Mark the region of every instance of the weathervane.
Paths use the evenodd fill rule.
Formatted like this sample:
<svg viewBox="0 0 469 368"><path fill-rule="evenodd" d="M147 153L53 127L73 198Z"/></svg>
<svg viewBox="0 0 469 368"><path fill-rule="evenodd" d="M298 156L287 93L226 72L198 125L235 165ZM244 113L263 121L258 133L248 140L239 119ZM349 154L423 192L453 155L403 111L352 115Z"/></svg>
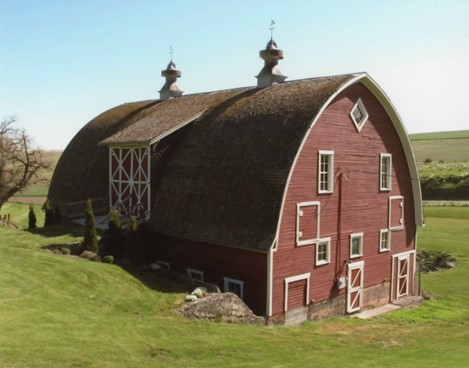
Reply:
<svg viewBox="0 0 469 368"><path fill-rule="evenodd" d="M173 58L174 49L173 51L173 45L170 45L169 50L170 56L172 61Z"/></svg>
<svg viewBox="0 0 469 368"><path fill-rule="evenodd" d="M270 24L269 29L271 33L271 39L273 39L273 31L275 27L275 23L274 20L271 20Z"/></svg>

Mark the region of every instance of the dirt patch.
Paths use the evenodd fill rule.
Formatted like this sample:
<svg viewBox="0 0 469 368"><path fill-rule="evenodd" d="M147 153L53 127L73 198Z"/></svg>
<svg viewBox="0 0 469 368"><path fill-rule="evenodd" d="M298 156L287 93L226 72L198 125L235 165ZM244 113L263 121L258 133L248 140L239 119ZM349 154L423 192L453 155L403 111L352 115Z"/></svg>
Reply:
<svg viewBox="0 0 469 368"><path fill-rule="evenodd" d="M241 323L264 324L265 322L264 318L255 315L237 295L233 293L213 293L203 298L190 302L186 303L176 310L187 318L233 323Z"/></svg>

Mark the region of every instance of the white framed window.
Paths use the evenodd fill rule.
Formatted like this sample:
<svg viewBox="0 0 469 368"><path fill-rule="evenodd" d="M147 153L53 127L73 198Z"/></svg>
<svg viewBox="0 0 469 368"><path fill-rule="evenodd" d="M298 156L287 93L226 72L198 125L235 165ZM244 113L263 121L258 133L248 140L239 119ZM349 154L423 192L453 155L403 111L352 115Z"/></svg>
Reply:
<svg viewBox="0 0 469 368"><path fill-rule="evenodd" d="M324 238L319 240L316 247L316 266L318 266L330 263L330 243L331 239L330 237L328 238Z"/></svg>
<svg viewBox="0 0 469 368"><path fill-rule="evenodd" d="M187 268L187 276L192 280L203 281L203 275L204 275L203 271L198 270L190 268Z"/></svg>
<svg viewBox="0 0 469 368"><path fill-rule="evenodd" d="M382 153L380 155L380 190L383 191L387 191L391 190L391 183L392 161L392 154Z"/></svg>
<svg viewBox="0 0 469 368"><path fill-rule="evenodd" d="M319 237L319 227L320 221L319 217L320 211L320 202L313 201L315 202L305 202L297 203L297 210L296 233L296 245L299 246L314 244L318 241Z"/></svg>
<svg viewBox="0 0 469 368"><path fill-rule="evenodd" d="M391 231L400 230L404 229L404 196L389 196L389 223L388 227Z"/></svg>
<svg viewBox="0 0 469 368"><path fill-rule="evenodd" d="M350 235L350 258L355 258L360 257L362 256L363 246L363 233L354 233Z"/></svg>
<svg viewBox="0 0 469 368"><path fill-rule="evenodd" d="M384 229L380 230L380 242L379 251L381 252L385 252L390 251L391 245L391 233L389 229Z"/></svg>
<svg viewBox="0 0 469 368"><path fill-rule="evenodd" d="M224 277L224 292L229 292L233 293L237 295L242 299L243 299L244 290L244 282L239 280L226 277Z"/></svg>
<svg viewBox="0 0 469 368"><path fill-rule="evenodd" d="M351 118L358 132L360 132L363 126L367 120L369 116L367 111L360 97L357 102L354 106L350 113Z"/></svg>
<svg viewBox="0 0 469 368"><path fill-rule="evenodd" d="M324 151L320 150L318 160L318 193L333 193L334 169L334 151Z"/></svg>

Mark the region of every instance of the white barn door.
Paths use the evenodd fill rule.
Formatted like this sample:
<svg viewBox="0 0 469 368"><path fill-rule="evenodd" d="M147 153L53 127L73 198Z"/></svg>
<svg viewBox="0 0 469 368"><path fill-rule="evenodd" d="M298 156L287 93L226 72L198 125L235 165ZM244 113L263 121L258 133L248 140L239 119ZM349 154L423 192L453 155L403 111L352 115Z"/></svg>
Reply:
<svg viewBox="0 0 469 368"><path fill-rule="evenodd" d="M133 215L140 219L148 219L150 212L150 147L109 147L110 187L109 192L110 204L111 208L116 208L124 215Z"/></svg>
<svg viewBox="0 0 469 368"><path fill-rule="evenodd" d="M348 264L348 276L347 299L347 312L352 313L358 311L362 309L363 299L363 285L364 279L363 275L364 269L364 261L356 262Z"/></svg>

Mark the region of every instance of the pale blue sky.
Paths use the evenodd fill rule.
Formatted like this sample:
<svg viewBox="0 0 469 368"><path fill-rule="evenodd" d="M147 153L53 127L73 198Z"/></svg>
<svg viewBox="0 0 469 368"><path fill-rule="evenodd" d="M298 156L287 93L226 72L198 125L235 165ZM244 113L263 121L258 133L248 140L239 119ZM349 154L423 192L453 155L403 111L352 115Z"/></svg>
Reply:
<svg viewBox="0 0 469 368"><path fill-rule="evenodd" d="M10 115L18 115L20 122L44 149L63 149L83 125L100 113L121 103L159 98L158 92L164 81L159 74L169 61L169 45L174 47L174 60L183 75L178 84L187 94L256 84L255 77L263 65L257 54L270 39L269 24L271 19L275 20L274 38L286 55L279 65L289 80L365 71L383 88L399 111L409 133L419 132L469 129L469 0L323 1L265 1L175 0L171 1L143 0L0 0L0 118Z"/></svg>

